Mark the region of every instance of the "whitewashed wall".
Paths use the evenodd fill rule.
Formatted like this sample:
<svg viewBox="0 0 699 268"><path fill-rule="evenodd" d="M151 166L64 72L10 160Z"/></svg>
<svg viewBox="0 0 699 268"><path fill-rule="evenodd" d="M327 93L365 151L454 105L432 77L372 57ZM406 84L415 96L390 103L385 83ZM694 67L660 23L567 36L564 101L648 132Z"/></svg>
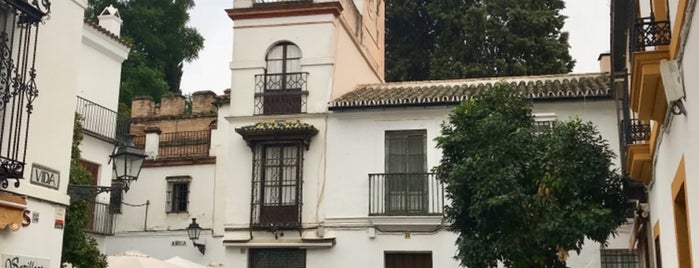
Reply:
<svg viewBox="0 0 699 268"><path fill-rule="evenodd" d="M653 180L649 188L650 219L649 223L651 227L658 223L660 234L660 247L663 267L677 267L678 265L674 214L672 209L673 205L673 199L671 187L682 156L685 158L686 185L688 220L690 232L690 240L694 266L699 265L699 260L695 257L699 255L699 208L697 204L699 200L699 184L695 179L699 173L699 143L696 138L699 134L699 119L693 116L697 111L699 96L694 89L699 88L699 78L695 74L699 67L699 22L695 17L690 25L685 25L685 29L690 29L686 41L682 58L678 58L681 62L686 98L685 104L688 115L682 115L670 116L669 124L663 125L664 129L659 136L654 159ZM678 1L670 1L671 15L676 12Z"/></svg>
<svg viewBox="0 0 699 268"><path fill-rule="evenodd" d="M38 221L15 232L6 230L0 231L0 254L16 255L47 260L52 268L60 267L60 260L63 230L55 227L55 219L63 219L64 208L70 202L66 192L68 182L75 101L75 91L78 81L80 51L84 9L87 3L83 0L53 0L51 4L51 16L46 22L40 26L39 43L36 54L38 97L35 102L31 122L27 150L25 178L18 189L11 186L6 190L28 196L27 210L38 215ZM60 172L60 184L57 190L31 184L29 180L32 164L40 164Z"/></svg>

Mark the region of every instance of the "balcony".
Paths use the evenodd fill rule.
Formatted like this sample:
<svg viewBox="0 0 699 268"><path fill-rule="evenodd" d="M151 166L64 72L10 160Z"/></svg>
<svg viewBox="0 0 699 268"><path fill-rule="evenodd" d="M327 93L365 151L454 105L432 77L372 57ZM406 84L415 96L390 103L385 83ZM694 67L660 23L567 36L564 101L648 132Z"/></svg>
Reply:
<svg viewBox="0 0 699 268"><path fill-rule="evenodd" d="M84 133L93 137L112 143L126 143L129 132L130 119L117 113L117 112L91 101L81 97L78 97L76 108L76 112L82 116L82 126Z"/></svg>
<svg viewBox="0 0 699 268"><path fill-rule="evenodd" d="M210 140L210 130L205 130L201 131L190 131L184 132L164 133L159 136L158 157L168 158L185 157L195 157L200 156L205 157L209 156Z"/></svg>
<svg viewBox="0 0 699 268"><path fill-rule="evenodd" d="M661 59L670 59L668 47L671 40L671 29L669 21L655 21L652 16L636 20L633 29L632 37L629 43L629 49L632 56L632 69L630 103L631 109L637 113L639 119L644 120L654 120L658 122L662 122L664 118L667 105L659 67Z"/></svg>
<svg viewBox="0 0 699 268"><path fill-rule="evenodd" d="M283 73L281 74L260 74L255 76L255 115L285 114L306 113L306 99L308 95L307 87L308 73Z"/></svg>
<svg viewBox="0 0 699 268"><path fill-rule="evenodd" d="M440 216L443 214L444 201L444 192L442 183L437 180L435 174L431 173L388 173L386 174L369 174L369 216Z"/></svg>
<svg viewBox="0 0 699 268"><path fill-rule="evenodd" d="M386 173L382 174L369 174L369 219L371 223L382 231L388 232L421 231L435 231L443 226L444 199L444 188L442 183L436 179L436 175L432 173Z"/></svg>
<svg viewBox="0 0 699 268"><path fill-rule="evenodd" d="M113 215L110 211L109 204L107 204L96 202L88 213L88 224L86 228L87 232L95 234L108 235L114 235L114 220Z"/></svg>
<svg viewBox="0 0 699 268"><path fill-rule="evenodd" d="M626 167L632 180L640 181L647 185L650 182L652 174L652 156L650 139L651 141L651 126L648 122L634 119L627 124L628 131L626 136L627 152Z"/></svg>

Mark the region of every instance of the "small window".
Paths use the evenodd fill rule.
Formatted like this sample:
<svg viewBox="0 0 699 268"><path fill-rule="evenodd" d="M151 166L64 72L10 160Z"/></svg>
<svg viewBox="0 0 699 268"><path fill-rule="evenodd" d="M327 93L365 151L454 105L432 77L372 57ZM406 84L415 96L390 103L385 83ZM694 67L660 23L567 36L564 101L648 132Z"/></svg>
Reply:
<svg viewBox="0 0 699 268"><path fill-rule="evenodd" d="M249 268L306 268L306 253L305 249L295 249L291 248L289 249L251 249L249 257Z"/></svg>
<svg viewBox="0 0 699 268"><path fill-rule="evenodd" d="M384 253L385 268L432 268L432 255L430 251L426 253Z"/></svg>
<svg viewBox="0 0 699 268"><path fill-rule="evenodd" d="M166 197L167 195L166 212L169 213L180 213L188 211L188 205L189 185L192 177L186 176L181 176L179 177L167 177L167 190Z"/></svg>
<svg viewBox="0 0 699 268"><path fill-rule="evenodd" d="M636 250L622 249L601 249L601 268L635 268L639 266L638 258Z"/></svg>
<svg viewBox="0 0 699 268"><path fill-rule="evenodd" d="M539 114L534 114L534 123L532 128L532 132L535 134L542 134L544 133L552 130L554 125L557 120L557 115L554 113L541 113Z"/></svg>

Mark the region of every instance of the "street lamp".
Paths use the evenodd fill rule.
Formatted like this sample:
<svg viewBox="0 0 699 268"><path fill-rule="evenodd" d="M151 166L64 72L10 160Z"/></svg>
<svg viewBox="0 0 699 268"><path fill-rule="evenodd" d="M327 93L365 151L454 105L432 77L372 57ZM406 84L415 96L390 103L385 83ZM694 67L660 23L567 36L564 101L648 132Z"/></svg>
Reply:
<svg viewBox="0 0 699 268"><path fill-rule="evenodd" d="M70 197L70 203L74 203L80 201L88 199L100 193L114 191L128 191L130 183L138 178L144 160L146 156L142 153L130 143L127 145L118 146L116 150L110 157L111 161L113 161L113 170L119 183L109 186L76 185L72 184L68 184L68 194Z"/></svg>
<svg viewBox="0 0 699 268"><path fill-rule="evenodd" d="M192 222L186 229L189 239L192 240L193 245L203 254L205 254L205 244L199 244L194 241L199 239L200 231L201 233L202 229L196 222L196 218L192 218Z"/></svg>

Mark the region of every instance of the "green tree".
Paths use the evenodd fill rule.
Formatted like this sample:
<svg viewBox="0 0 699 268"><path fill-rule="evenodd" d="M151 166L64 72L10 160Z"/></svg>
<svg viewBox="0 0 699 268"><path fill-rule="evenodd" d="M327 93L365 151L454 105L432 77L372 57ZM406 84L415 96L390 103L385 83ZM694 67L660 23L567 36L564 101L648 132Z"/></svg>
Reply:
<svg viewBox="0 0 699 268"><path fill-rule="evenodd" d="M120 103L128 105L133 97L143 95L148 95L158 101L162 95L168 92L174 93L180 91L180 86L183 63L191 61L198 57L198 53L203 47L204 39L195 28L187 26L189 19L188 10L194 7L194 0L93 0L86 11L86 17L92 20L96 20L98 15L105 7L112 5L118 9L124 22L122 28L122 36L133 45L129 57L124 64L122 70L122 79L120 95Z"/></svg>
<svg viewBox="0 0 699 268"><path fill-rule="evenodd" d="M76 267L81 267L102 268L107 267L106 256L99 251L95 239L86 234L85 229L89 221L89 207L91 204L87 201L80 201L71 204L67 209L64 230L61 261L63 263L67 262L72 264ZM90 174L79 162L81 153L79 147L83 137L80 116L76 114L74 126L73 138L69 179L69 184L80 185L88 185L92 183L92 178Z"/></svg>
<svg viewBox="0 0 699 268"><path fill-rule="evenodd" d="M565 7L564 0L451 0L434 1L420 0L414 1L400 0L386 5L386 80L395 81L433 79L450 79L463 78L566 73L571 71L575 63L569 54L568 33L561 31L566 17L559 13Z"/></svg>
<svg viewBox="0 0 699 268"><path fill-rule="evenodd" d="M556 123L550 131L534 132L530 101L521 97L505 84L499 84L491 90L478 95L454 109L442 127L442 135L437 138L437 145L444 153L439 166L435 168L438 178L445 183L447 196L453 202L444 209L451 229L459 235L456 243L458 248L457 257L462 265L472 268L495 267L498 261L509 267L565 267L566 252L581 250L585 237L603 244L625 220L626 200L622 192L622 178L612 169L614 154L594 126L576 119Z"/></svg>

